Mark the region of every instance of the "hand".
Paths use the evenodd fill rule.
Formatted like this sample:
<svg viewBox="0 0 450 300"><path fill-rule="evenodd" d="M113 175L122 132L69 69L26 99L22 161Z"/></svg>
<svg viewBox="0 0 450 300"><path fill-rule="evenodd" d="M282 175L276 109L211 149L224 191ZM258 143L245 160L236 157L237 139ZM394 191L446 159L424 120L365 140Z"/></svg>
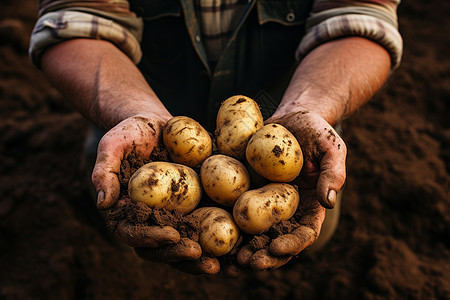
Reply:
<svg viewBox="0 0 450 300"><path fill-rule="evenodd" d="M345 143L332 127L323 118L316 114L305 112L295 112L281 117L268 119L265 123L277 123L283 125L295 135L299 142L304 156L304 164L300 175L292 182L298 186L300 194L300 203L296 213L293 218L298 226L291 233L279 236L273 240L268 242L268 248L258 249L250 245L246 245L237 253L237 261L240 265L249 267L257 271L277 268L285 264L294 256L313 244L318 238L325 216L325 208L334 208L337 193L342 187L345 181L345 170L346 148Z"/></svg>
<svg viewBox="0 0 450 300"><path fill-rule="evenodd" d="M122 161L130 156L144 161L149 159L153 150L158 144L166 120L158 120L144 116L134 116L124 120L106 133L99 143L97 157L92 176L92 180L97 192L97 205L99 209L106 210L110 213L121 213L127 206L128 199L120 199L120 184L118 174L120 174ZM125 218L109 227L120 241L134 248L139 257L151 261L168 263L174 267L192 273L217 273L220 268L219 262L215 259L203 257L201 248L199 244L187 238L181 238L179 232L171 226L136 226Z"/></svg>
<svg viewBox="0 0 450 300"><path fill-rule="evenodd" d="M217 259L202 255L202 249L198 243L188 238L180 237L179 232L170 226L151 226L147 225L143 222L128 221L126 210L130 203L131 199L120 199L113 208L109 209L106 219L108 226L118 239L127 245L135 248L135 253L142 259L153 262L166 263L175 268L182 271L193 274L214 274L219 272L220 268L220 264ZM152 208L143 205L148 212L137 212L133 211L134 218L139 219L141 217L140 221L144 221L143 216L149 217ZM117 214L121 215L119 217L115 216ZM140 217L135 216L140 214Z"/></svg>
<svg viewBox="0 0 450 300"><path fill-rule="evenodd" d="M120 184L118 174L120 174L122 161L132 155L143 160L148 160L153 150L158 144L165 122L162 120L157 120L142 116L135 116L126 119L119 123L105 134L99 142L96 161L92 175L92 181L97 192L97 205L99 209L105 209L110 208L116 203L119 198L120 192Z"/></svg>

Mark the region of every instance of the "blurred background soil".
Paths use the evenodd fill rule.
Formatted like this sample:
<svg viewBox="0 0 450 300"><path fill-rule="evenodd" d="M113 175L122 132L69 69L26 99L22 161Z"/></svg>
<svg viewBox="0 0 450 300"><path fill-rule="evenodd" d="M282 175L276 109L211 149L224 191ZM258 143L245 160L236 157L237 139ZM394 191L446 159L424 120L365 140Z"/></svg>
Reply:
<svg viewBox="0 0 450 300"><path fill-rule="evenodd" d="M450 299L450 66L450 1L404 0L399 9L400 27L405 43L403 63L372 101L344 123L344 137L348 146L348 178L339 230L325 250L314 255L302 255L281 269L248 275L233 279L222 276L194 276L179 272L165 265L145 262L113 242L105 232L93 206L87 200L89 196L87 185L80 171L80 156L88 123L68 106L39 70L33 67L27 56L28 39L37 14L37 0L3 0L0 5L0 299Z"/></svg>

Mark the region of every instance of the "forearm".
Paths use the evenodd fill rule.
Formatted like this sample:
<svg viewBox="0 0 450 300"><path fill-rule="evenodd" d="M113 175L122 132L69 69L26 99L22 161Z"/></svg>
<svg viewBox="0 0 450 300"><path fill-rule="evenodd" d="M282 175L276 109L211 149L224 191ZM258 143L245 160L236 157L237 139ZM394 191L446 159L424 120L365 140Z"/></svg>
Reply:
<svg viewBox="0 0 450 300"><path fill-rule="evenodd" d="M143 115L166 122L171 116L164 106L147 83L139 70L129 58L112 44L106 41L87 39L74 39L59 44L50 48L42 56L42 69L52 82L64 95L69 102L88 119L104 129L109 129L128 117L139 115Z"/></svg>
<svg viewBox="0 0 450 300"><path fill-rule="evenodd" d="M316 113L323 117L330 125L335 125L347 117L364 104L382 87L388 76L391 65L391 60L387 51L379 45L367 39L358 37L350 37L328 42L311 51L302 61L294 74L274 117L278 117L294 111L306 111Z"/></svg>

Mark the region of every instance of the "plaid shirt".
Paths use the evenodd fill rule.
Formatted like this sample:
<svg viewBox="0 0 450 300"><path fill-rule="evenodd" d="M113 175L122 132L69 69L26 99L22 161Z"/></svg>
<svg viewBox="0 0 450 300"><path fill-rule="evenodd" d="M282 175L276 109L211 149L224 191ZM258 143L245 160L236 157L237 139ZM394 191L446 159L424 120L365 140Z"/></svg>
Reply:
<svg viewBox="0 0 450 300"><path fill-rule="evenodd" d="M79 0L40 0L39 18L36 24L31 38L30 49L30 56L35 64L39 65L41 54L50 46L68 39L79 38L103 39L112 42L136 63L140 61L142 55L139 43L142 35L143 26L141 21L129 8L128 0L99 0L95 1ZM396 10L401 0L316 0L306 24L306 34L299 46L296 53L298 60L311 50L321 44L333 39L344 36L362 36L378 42L390 53L393 70L399 65L402 54L402 39L398 31ZM203 41L209 60L213 62L217 61L241 15L246 5L253 0L195 0L195 6L202 33Z"/></svg>
<svg viewBox="0 0 450 300"><path fill-rule="evenodd" d="M248 2L247 0L195 0L195 5L202 32L202 38L207 54L208 58L212 63L216 62L219 58L228 41L228 39L234 28L236 26L243 11Z"/></svg>

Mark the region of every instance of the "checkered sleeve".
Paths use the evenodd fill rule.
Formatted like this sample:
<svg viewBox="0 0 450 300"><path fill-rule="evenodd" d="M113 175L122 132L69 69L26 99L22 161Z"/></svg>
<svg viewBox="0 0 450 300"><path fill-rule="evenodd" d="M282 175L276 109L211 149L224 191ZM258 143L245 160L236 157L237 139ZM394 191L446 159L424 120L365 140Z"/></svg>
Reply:
<svg viewBox="0 0 450 300"><path fill-rule="evenodd" d="M399 65L401 60L403 48L403 40L398 30L398 26L396 10L401 0L363 0L359 1L345 0L316 0L306 26L307 33L300 43L296 55L298 60L316 47L330 40L347 36L359 36L367 38L376 42L383 46L390 53L392 69L396 69Z"/></svg>
<svg viewBox="0 0 450 300"><path fill-rule="evenodd" d="M107 1L77 1L61 0L57 1L43 0L40 4L39 18L35 25L30 41L29 55L34 64L39 67L41 57L45 50L51 46L66 40L78 38L95 39L107 40L115 45L129 57L134 63L138 63L142 55L139 42L142 34L142 20L136 17L128 8L128 1L115 0Z"/></svg>

